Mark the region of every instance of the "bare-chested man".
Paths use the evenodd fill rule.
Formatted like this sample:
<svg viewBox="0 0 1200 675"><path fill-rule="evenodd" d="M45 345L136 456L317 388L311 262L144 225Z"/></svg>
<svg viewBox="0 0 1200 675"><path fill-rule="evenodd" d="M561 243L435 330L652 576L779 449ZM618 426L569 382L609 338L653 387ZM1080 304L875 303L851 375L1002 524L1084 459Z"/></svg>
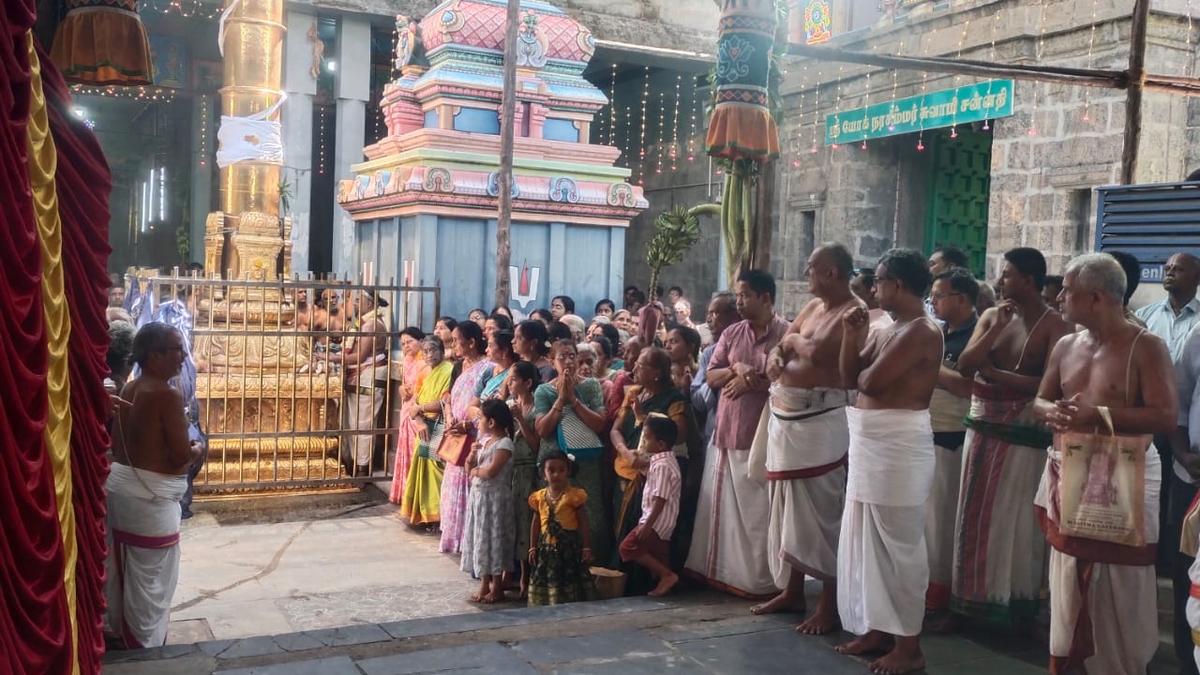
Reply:
<svg viewBox="0 0 1200 675"><path fill-rule="evenodd" d="M850 289L854 259L842 244L818 246L809 257L806 272L810 293L815 296L799 313L780 345L772 352L767 373L771 381L769 406L764 410L751 452L752 467L766 479L770 511L768 530L768 561L777 586L784 590L773 599L752 609L755 614L805 610L804 581L807 575L825 582L816 612L796 629L805 634L826 634L837 626L836 578L838 537L845 496L846 466L849 442L845 408L853 402L853 392L846 389L837 363L843 335L842 316L850 307L867 307Z"/></svg>
<svg viewBox="0 0 1200 675"><path fill-rule="evenodd" d="M183 395L167 383L180 373L185 357L183 336L166 323L151 322L142 327L133 340L132 359L140 367L140 375L122 388L121 397L128 405L118 406L112 432L114 461L106 485L109 529L112 539L106 567L107 621L110 630L122 640L126 648L157 646L165 642L172 598L178 579L181 509L179 503L187 489L187 470L200 455L200 446L189 442Z"/></svg>
<svg viewBox="0 0 1200 675"><path fill-rule="evenodd" d="M926 313L923 300L932 280L923 256L914 250L894 249L882 256L875 273L880 306L894 315L895 324L868 334L868 312L860 306L845 310L839 362L844 385L858 389L856 406L847 409L850 440L847 490L838 548L838 610L843 627L859 637L836 648L843 654L887 653L869 664L872 672L894 674L919 670L926 665L919 644L929 572L924 534L926 504L934 478L935 460L929 406L942 359L942 332Z"/></svg>
<svg viewBox="0 0 1200 675"><path fill-rule="evenodd" d="M1040 295L1046 279L1046 264L1041 252L1031 248L1016 248L1006 252L998 284L1002 302L981 316L969 343L958 359L958 372L973 379L971 408L967 423L956 526L952 588L952 609L963 614L994 620L1014 627L1031 626L1039 607L1039 593L1044 586L1045 542L1037 527L1032 503L1042 471L1044 450L1052 441L1049 432L1034 418L1031 407L1049 353L1056 342L1073 329Z"/></svg>
<svg viewBox="0 0 1200 675"><path fill-rule="evenodd" d="M1170 355L1163 340L1124 319L1125 273L1109 255L1094 253L1077 257L1067 266L1060 298L1064 317L1086 329L1062 338L1052 350L1035 404L1035 413L1055 431L1055 448L1050 450L1037 500L1040 519L1050 545L1049 582L1051 597L1051 672L1085 672L1099 675L1145 673L1158 645L1157 591L1154 566L1158 528L1160 457L1149 449L1151 434L1171 432L1177 423L1178 402ZM1058 445L1064 442L1063 432L1082 432L1071 440L1086 445L1089 437L1105 444L1114 433L1121 447L1145 453L1141 477L1129 462L1112 463L1114 474L1100 477L1119 485L1141 478L1143 509L1144 546L1128 546L1061 533L1058 492L1062 458ZM1136 503L1116 500L1106 506L1127 509Z"/></svg>

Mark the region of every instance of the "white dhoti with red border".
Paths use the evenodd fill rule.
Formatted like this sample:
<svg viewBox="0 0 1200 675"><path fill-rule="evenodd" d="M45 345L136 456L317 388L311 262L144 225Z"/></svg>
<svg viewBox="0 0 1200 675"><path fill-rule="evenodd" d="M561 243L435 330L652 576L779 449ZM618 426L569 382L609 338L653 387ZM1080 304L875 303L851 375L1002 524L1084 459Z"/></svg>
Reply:
<svg viewBox="0 0 1200 675"><path fill-rule="evenodd" d="M113 463L106 484L109 555L106 560L107 629L122 640L126 648L162 646L166 639L171 606L179 574L181 509L179 502L187 488L186 475L168 475Z"/></svg>

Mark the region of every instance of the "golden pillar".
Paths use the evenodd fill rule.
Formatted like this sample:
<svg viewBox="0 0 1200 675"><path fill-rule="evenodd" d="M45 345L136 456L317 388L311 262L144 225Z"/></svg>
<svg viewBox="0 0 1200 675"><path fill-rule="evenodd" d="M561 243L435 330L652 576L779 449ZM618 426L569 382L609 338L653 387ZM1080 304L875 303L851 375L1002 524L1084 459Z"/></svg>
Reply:
<svg viewBox="0 0 1200 675"><path fill-rule="evenodd" d="M338 447L337 416L343 389L340 376L310 372L312 337L295 333L295 291L280 281L277 288L244 281L274 281L290 274L290 221L280 218L281 156L275 162L259 159L237 162L220 168L220 210L207 215L205 235L205 269L239 282L206 284L197 305L195 354L201 365L195 382L201 422L210 434L208 459L198 484L201 490L243 489L243 485L290 481L314 481L339 474L338 462L325 454ZM279 122L282 97L283 0L226 0L226 16L222 23L224 74L221 96L223 116ZM239 146L255 146L266 141L282 143L282 135L234 121L229 130ZM329 435L294 435L329 430ZM241 436L274 431L266 436Z"/></svg>
<svg viewBox="0 0 1200 675"><path fill-rule="evenodd" d="M206 267L212 271L221 270L229 278L271 279L290 270L290 261L281 258L288 228L279 218L281 164L263 161L243 161L222 168L220 172L220 213L210 214L206 230ZM271 110L266 120L278 122L280 118L279 104L282 98L283 0L228 0L225 8L234 7L223 24L224 85L221 91L223 115L245 118ZM246 138L251 143L262 139Z"/></svg>

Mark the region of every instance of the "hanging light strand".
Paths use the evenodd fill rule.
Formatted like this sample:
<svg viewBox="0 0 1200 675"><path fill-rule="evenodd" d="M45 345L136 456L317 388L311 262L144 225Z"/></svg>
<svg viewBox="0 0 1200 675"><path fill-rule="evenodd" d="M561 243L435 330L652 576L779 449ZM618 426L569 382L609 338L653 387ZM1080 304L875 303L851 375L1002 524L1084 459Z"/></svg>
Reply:
<svg viewBox="0 0 1200 675"><path fill-rule="evenodd" d="M680 106L681 102L682 74L677 74L675 89L672 118L671 144L669 153L672 173L678 169L679 129Z"/></svg>
<svg viewBox="0 0 1200 675"><path fill-rule="evenodd" d="M835 127L840 127L840 115L843 86L844 63L839 63L835 93L834 118L834 123ZM835 143L830 147L835 150L839 148L839 144Z"/></svg>
<svg viewBox="0 0 1200 675"><path fill-rule="evenodd" d="M666 152L666 109L665 92L660 91L658 97L659 116L658 117L658 136L656 144L656 165L655 174L662 174Z"/></svg>
<svg viewBox="0 0 1200 675"><path fill-rule="evenodd" d="M918 135L918 140L916 148L918 152L925 151L925 146L923 142L924 126L924 120L921 119ZM923 70L922 75L921 92L922 97L921 99L923 105L924 103L924 96L927 90L927 86L928 72Z"/></svg>
<svg viewBox="0 0 1200 675"><path fill-rule="evenodd" d="M640 184L644 181L645 173L646 141L646 130L647 112L649 93L650 71L649 66L644 66L643 87L640 102L639 156L638 175L638 183Z"/></svg>
<svg viewBox="0 0 1200 675"><path fill-rule="evenodd" d="M1044 52L1045 34L1046 29L1045 22L1045 0L1042 0L1039 4L1039 36L1035 53L1035 63L1041 64ZM1030 126L1027 133L1030 137L1038 135L1037 118L1042 88L1038 85L1041 83L1035 81L1033 84L1034 88L1034 97L1030 121Z"/></svg>
<svg viewBox="0 0 1200 675"><path fill-rule="evenodd" d="M814 84L814 108L811 139L811 154L816 154L819 150L817 133L818 135L818 130L821 126L820 113L820 97L821 85L819 81Z"/></svg>
<svg viewBox="0 0 1200 675"><path fill-rule="evenodd" d="M965 40L968 34L971 19L967 18L964 22L963 27L958 41L956 58L961 59L963 53ZM949 135L951 139L956 139L958 135L957 130L957 117L958 107L956 104L952 111L951 127ZM960 81L960 74L955 74L953 82L953 85L956 91Z"/></svg>
<svg viewBox="0 0 1200 675"><path fill-rule="evenodd" d="M199 166L203 167L207 166L209 154L208 144L209 128L209 102L207 94L201 94L200 99L199 122L198 159Z"/></svg>
<svg viewBox="0 0 1200 675"><path fill-rule="evenodd" d="M869 119L869 112L871 88L871 73L870 66L867 66L865 78L865 90L863 104L863 109L864 123ZM868 149L867 140L864 138L860 146L863 151ZM872 53L875 49L873 45L869 48ZM864 128L869 128L869 123L866 123Z"/></svg>
<svg viewBox="0 0 1200 675"><path fill-rule="evenodd" d="M606 144L616 146L617 106L615 91L618 65L614 62L611 66L610 84L609 93L609 105L608 128L607 134L608 140Z"/></svg>
<svg viewBox="0 0 1200 675"><path fill-rule="evenodd" d="M804 123L805 86L807 83L808 66L807 59L803 62L798 84L799 90L798 102L796 108L796 123L794 135L791 145L793 157L792 164L793 168L800 168L801 162L799 158L803 141Z"/></svg>
<svg viewBox="0 0 1200 675"><path fill-rule="evenodd" d="M698 99L699 89L696 85L696 78L693 76L689 76L691 93L689 97L690 105L690 113L689 130L687 136L687 162L693 162L695 158L695 146L697 134L698 114L698 109L701 104Z"/></svg>
<svg viewBox="0 0 1200 675"><path fill-rule="evenodd" d="M96 86L73 84L69 87L73 94L84 96L97 96L113 98L122 98L140 101L173 102L177 96L173 88L151 86L137 86L133 87L109 85L105 86Z"/></svg>
<svg viewBox="0 0 1200 675"><path fill-rule="evenodd" d="M318 105L318 175L324 175L326 171L327 149L326 108L324 105Z"/></svg>
<svg viewBox="0 0 1200 675"><path fill-rule="evenodd" d="M892 83L889 108L889 114L894 112L898 86L898 69L892 69ZM898 56L902 55L904 46L903 40L901 40L898 45L897 54ZM890 132L895 130L895 124L888 124L888 131Z"/></svg>

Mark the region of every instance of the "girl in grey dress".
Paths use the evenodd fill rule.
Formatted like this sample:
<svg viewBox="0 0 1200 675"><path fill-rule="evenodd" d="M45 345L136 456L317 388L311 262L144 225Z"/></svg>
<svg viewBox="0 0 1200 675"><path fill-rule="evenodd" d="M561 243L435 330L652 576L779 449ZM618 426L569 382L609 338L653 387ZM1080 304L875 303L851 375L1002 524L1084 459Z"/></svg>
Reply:
<svg viewBox="0 0 1200 675"><path fill-rule="evenodd" d="M535 427L536 417L534 411L533 392L540 383L540 374L534 365L526 361L520 361L512 367L508 380L510 399L509 404L517 424L514 446L512 478L512 495L514 507L515 546L513 557L520 561L520 599L527 599L528 577L527 551L535 542L530 541L530 526L534 513L528 503L528 498L537 488L537 457L540 440Z"/></svg>
<svg viewBox="0 0 1200 675"><path fill-rule="evenodd" d="M512 414L507 404L497 399L490 399L482 404L481 436L489 438L485 444L476 443L466 463L471 482L463 534L461 568L481 579L481 589L470 597L472 601L489 604L503 598L502 574L512 569L515 534L511 478L513 447L512 437L514 422Z"/></svg>

